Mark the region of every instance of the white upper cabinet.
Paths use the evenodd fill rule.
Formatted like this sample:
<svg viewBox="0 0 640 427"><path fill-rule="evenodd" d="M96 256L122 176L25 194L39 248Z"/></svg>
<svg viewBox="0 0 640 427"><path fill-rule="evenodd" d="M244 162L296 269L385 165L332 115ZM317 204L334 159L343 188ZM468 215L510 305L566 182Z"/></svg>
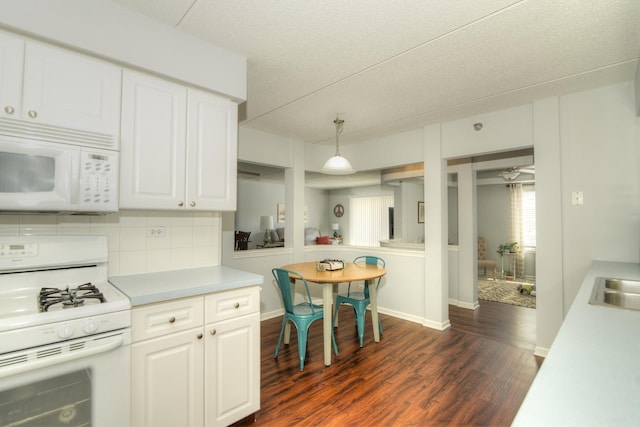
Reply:
<svg viewBox="0 0 640 427"><path fill-rule="evenodd" d="M14 118L18 116L22 110L22 83L24 56L24 40L20 38L8 35L0 32L0 117L9 117Z"/></svg>
<svg viewBox="0 0 640 427"><path fill-rule="evenodd" d="M120 208L171 209L180 209L184 204L185 178L186 127L186 88L179 85L136 72L125 70L123 76L120 179Z"/></svg>
<svg viewBox="0 0 640 427"><path fill-rule="evenodd" d="M209 93L189 89L188 96L187 160L187 181L186 198L190 207L208 210L235 210L236 206L237 137L237 105L231 101Z"/></svg>
<svg viewBox="0 0 640 427"><path fill-rule="evenodd" d="M89 133L115 137L119 134L120 118L121 68L99 60L55 47L23 39L0 32L0 67L2 74L0 78L0 101L2 105L0 117L19 120L15 125L21 128L37 127L41 125L50 125Z"/></svg>
<svg viewBox="0 0 640 427"><path fill-rule="evenodd" d="M133 209L186 210L236 210L236 191L235 182L237 158L237 104L212 94L195 90L141 73L124 70L123 87L120 207Z"/></svg>

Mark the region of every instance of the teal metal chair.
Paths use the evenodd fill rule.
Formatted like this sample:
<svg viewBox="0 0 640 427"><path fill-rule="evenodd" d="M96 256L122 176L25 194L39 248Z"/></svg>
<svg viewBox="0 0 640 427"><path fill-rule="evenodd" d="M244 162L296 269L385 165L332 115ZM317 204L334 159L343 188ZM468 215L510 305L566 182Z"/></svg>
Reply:
<svg viewBox="0 0 640 427"><path fill-rule="evenodd" d="M338 294L334 310L333 323L334 327L337 322L338 316L338 310L341 304L350 304L354 309L357 327L360 343L360 347L363 347L364 329L366 309L370 303L369 290L369 285L365 281L364 291L351 291L351 282L349 282L348 289L346 294ZM359 256L352 261L355 263L363 262L370 265L377 265L385 268L385 261L381 258L374 256ZM377 290L381 281L382 277L379 277L375 286ZM378 326L382 334L383 330L380 320Z"/></svg>
<svg viewBox="0 0 640 427"><path fill-rule="evenodd" d="M311 324L316 320L323 319L323 307L312 303L309 289L307 281L299 274L293 271L277 268L273 268L272 273L275 278L280 290L285 310L282 326L277 346L275 351L274 358L277 358L286 324L289 320L296 326L298 341L298 349L300 361L300 371L304 370L304 361L306 353L306 349L308 330ZM290 280L290 274L299 278L304 283L305 289L305 302L294 305L294 294ZM338 354L338 350L332 327L332 338L335 354Z"/></svg>

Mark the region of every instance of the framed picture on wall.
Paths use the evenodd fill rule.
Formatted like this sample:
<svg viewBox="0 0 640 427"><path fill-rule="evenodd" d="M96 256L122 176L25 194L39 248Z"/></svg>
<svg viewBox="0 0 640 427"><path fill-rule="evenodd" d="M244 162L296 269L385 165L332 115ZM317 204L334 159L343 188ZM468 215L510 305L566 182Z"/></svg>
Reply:
<svg viewBox="0 0 640 427"><path fill-rule="evenodd" d="M424 206L424 202L420 201L418 203L418 223L424 223L425 215Z"/></svg>
<svg viewBox="0 0 640 427"><path fill-rule="evenodd" d="M280 223L284 223L285 221L285 204L279 203L277 205L277 222ZM307 207L305 204L304 209L304 221L306 224L307 220Z"/></svg>
<svg viewBox="0 0 640 427"><path fill-rule="evenodd" d="M284 223L285 221L285 204L279 203L277 205L277 222L280 223Z"/></svg>

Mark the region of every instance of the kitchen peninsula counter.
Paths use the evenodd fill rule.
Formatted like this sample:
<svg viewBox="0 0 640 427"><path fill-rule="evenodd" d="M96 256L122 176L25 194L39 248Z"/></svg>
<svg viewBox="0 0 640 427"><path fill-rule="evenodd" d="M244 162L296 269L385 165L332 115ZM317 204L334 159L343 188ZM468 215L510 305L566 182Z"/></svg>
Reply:
<svg viewBox="0 0 640 427"><path fill-rule="evenodd" d="M540 369L514 421L513 426L637 426L640 418L640 311L593 305L589 303L596 277L605 277L636 280L640 279L640 264L596 261L592 264L547 356Z"/></svg>
<svg viewBox="0 0 640 427"><path fill-rule="evenodd" d="M109 281L129 297L132 307L175 299L208 294L223 291L263 284L264 276L222 266L205 267L195 268L109 277Z"/></svg>

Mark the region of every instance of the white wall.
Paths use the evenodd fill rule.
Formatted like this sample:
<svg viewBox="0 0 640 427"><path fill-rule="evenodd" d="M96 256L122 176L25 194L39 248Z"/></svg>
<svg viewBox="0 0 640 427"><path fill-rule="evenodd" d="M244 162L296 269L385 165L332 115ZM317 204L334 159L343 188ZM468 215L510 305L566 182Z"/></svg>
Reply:
<svg viewBox="0 0 640 427"><path fill-rule="evenodd" d="M635 113L633 82L621 84L560 97L562 180L562 204L563 208L562 231L564 267L564 311L568 310L593 259L629 262L640 262L640 120ZM575 191L582 191L584 195L584 206L571 206L571 193Z"/></svg>
<svg viewBox="0 0 640 427"><path fill-rule="evenodd" d="M38 215L0 215L0 235L78 234L99 234L107 236L109 255L108 272L110 276L117 275L172 270L184 268L219 265L221 260L220 249L220 214L211 212L133 211L121 211L120 213L98 216ZM164 237L149 237L148 229L162 227L165 232Z"/></svg>
<svg viewBox="0 0 640 427"><path fill-rule="evenodd" d="M307 220L304 227L311 227L318 228L322 236L330 235L334 232L331 229L331 223L339 223L342 221L333 221L333 205L330 205L328 195L328 191L320 189L309 188L305 188L305 204L307 211Z"/></svg>
<svg viewBox="0 0 640 427"><path fill-rule="evenodd" d="M509 189L504 185L483 185L477 187L477 230L478 236L484 237L487 244L487 259L495 260L500 267L500 255L496 252L500 244L511 241L510 230L511 226L510 195Z"/></svg>
<svg viewBox="0 0 640 427"><path fill-rule="evenodd" d="M402 182L400 186L402 193L402 230L401 235L395 238L401 238L403 241L419 243L424 241L424 223L418 223L418 201L424 201L424 187L422 183L406 182Z"/></svg>

